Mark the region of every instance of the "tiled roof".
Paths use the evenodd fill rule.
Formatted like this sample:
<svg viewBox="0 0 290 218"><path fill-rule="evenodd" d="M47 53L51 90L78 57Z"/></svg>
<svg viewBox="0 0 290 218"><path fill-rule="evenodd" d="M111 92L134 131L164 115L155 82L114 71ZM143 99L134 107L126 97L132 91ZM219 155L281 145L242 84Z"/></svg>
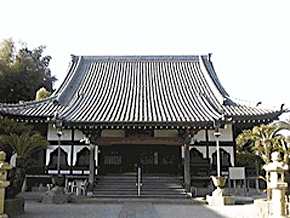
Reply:
<svg viewBox="0 0 290 218"><path fill-rule="evenodd" d="M74 56L66 78L58 90L49 98L39 101L26 102L14 105L0 104L0 113L28 117L52 117L57 109L60 117L68 123L77 125L82 124L102 126L119 126L134 125L189 126L200 127L212 125L212 121L220 118L222 114L231 117L234 122L240 122L254 120L271 120L276 119L284 111L280 110L264 109L260 107L251 107L237 103L232 100L219 81L209 56L203 56Z"/></svg>

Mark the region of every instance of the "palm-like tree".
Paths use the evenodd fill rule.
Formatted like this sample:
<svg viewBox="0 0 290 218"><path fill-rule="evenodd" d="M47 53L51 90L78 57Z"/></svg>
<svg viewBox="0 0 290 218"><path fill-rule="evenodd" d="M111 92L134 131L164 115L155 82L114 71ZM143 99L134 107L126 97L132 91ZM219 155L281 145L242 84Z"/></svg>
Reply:
<svg viewBox="0 0 290 218"><path fill-rule="evenodd" d="M271 155L274 151L278 151L284 155L284 163L288 165L290 151L289 150L289 139L281 133L284 130L290 130L289 124L285 122L278 122L267 125L263 124L259 126L254 126L252 130L245 130L240 134L236 137L236 143L240 148L244 148L245 146L249 146L250 150L255 154L261 157L265 164L269 164L271 161ZM266 172L266 179L267 185L269 181L269 176ZM268 188L268 197L270 197L270 193ZM243 149L246 150L248 149Z"/></svg>
<svg viewBox="0 0 290 218"><path fill-rule="evenodd" d="M12 192L11 197L16 194L20 192L22 184L25 178L26 170L33 166L35 162L31 155L35 152L39 151L47 147L49 144L45 137L42 136L40 132L33 130L34 127L26 124L10 120L8 118L4 118L0 117L0 128L4 132L0 136L0 146L9 145L16 154L16 166L12 172L11 177L11 185L7 189L8 196L11 190Z"/></svg>
<svg viewBox="0 0 290 218"><path fill-rule="evenodd" d="M252 130L245 130L237 136L236 140L236 144L242 149L245 145L249 146L254 153L260 156L263 161L267 164L271 162L271 155L273 151L279 151L282 153L287 153L287 137L281 134L281 130L290 130L289 124L285 122L279 122L267 125L263 124L259 126L254 126ZM283 143L283 146L280 144Z"/></svg>

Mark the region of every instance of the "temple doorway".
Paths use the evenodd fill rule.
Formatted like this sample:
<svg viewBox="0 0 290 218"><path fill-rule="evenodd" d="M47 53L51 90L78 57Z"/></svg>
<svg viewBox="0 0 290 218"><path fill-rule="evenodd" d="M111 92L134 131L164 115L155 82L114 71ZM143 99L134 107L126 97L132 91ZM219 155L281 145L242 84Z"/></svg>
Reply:
<svg viewBox="0 0 290 218"><path fill-rule="evenodd" d="M180 174L182 170L181 150L179 146L153 145L112 145L110 146L100 146L99 166L100 174L103 175L113 173L134 173L137 171L137 167L141 167L143 173L154 174L156 173L161 174Z"/></svg>

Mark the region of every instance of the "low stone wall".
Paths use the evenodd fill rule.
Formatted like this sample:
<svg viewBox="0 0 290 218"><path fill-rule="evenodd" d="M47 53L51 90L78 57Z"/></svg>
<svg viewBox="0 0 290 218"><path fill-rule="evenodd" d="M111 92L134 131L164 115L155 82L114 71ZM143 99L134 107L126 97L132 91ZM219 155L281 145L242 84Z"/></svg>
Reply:
<svg viewBox="0 0 290 218"><path fill-rule="evenodd" d="M269 201L266 199L258 199L254 201L254 203L256 210L256 216L254 217L267 217L271 214L270 207L270 201Z"/></svg>
<svg viewBox="0 0 290 218"><path fill-rule="evenodd" d="M191 192L193 197L203 197L210 194L212 192L212 188L208 187L204 188L198 187L191 187Z"/></svg>
<svg viewBox="0 0 290 218"><path fill-rule="evenodd" d="M14 199L6 199L4 205L4 213L10 216L19 215L24 213L24 199L22 198L16 198Z"/></svg>

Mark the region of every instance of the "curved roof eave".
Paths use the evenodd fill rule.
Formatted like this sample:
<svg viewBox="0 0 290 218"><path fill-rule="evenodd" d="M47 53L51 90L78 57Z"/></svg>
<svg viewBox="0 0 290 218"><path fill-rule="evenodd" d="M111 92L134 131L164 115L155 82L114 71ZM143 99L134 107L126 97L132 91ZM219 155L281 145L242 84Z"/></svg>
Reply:
<svg viewBox="0 0 290 218"><path fill-rule="evenodd" d="M255 120L260 119L275 119L281 111L267 110L237 104L230 98L218 79L211 62L210 56L78 56L73 56L66 78L57 91L50 97L41 101L24 102L23 104L10 105L0 104L0 113L31 117L52 117L56 110L60 111L59 115L65 122L78 124L111 125L118 126L119 124L147 126L147 125L172 126L208 126L214 120L225 114L232 117L238 121L245 119Z"/></svg>

